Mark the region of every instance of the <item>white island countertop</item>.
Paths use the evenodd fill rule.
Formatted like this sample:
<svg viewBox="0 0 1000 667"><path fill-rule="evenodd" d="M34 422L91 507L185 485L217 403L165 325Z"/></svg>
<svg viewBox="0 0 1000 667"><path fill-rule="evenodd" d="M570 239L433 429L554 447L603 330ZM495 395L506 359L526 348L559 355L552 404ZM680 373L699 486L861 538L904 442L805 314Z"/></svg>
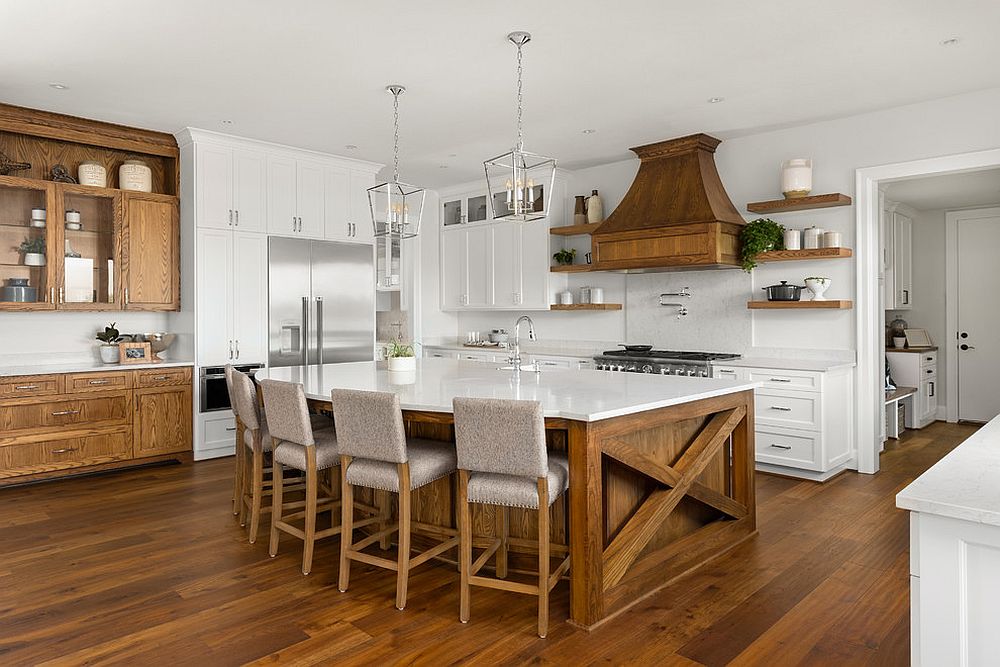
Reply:
<svg viewBox="0 0 1000 667"><path fill-rule="evenodd" d="M439 358L418 359L416 371L409 373L389 373L384 362L366 362L270 368L258 370L255 377L302 383L308 399L330 401L330 391L335 388L397 392L402 409L451 413L454 397L472 397L529 400L542 402L545 416L592 422L754 389L753 383L718 378L696 378L652 375L637 373L612 373L588 370L544 370L540 373L523 371L517 376L511 371L498 370L498 364Z"/></svg>
<svg viewBox="0 0 1000 667"><path fill-rule="evenodd" d="M903 509L1000 527L1000 416L984 426L896 495L896 506Z"/></svg>

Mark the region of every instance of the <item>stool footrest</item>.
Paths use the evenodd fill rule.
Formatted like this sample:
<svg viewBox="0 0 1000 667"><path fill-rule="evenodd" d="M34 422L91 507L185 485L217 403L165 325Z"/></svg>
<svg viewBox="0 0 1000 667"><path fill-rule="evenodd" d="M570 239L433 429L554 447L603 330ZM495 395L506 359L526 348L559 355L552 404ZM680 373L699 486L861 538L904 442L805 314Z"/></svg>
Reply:
<svg viewBox="0 0 1000 667"><path fill-rule="evenodd" d="M535 585L526 584L504 580L475 576L469 576L469 584L484 587L532 595L538 595L539 591L539 587Z"/></svg>

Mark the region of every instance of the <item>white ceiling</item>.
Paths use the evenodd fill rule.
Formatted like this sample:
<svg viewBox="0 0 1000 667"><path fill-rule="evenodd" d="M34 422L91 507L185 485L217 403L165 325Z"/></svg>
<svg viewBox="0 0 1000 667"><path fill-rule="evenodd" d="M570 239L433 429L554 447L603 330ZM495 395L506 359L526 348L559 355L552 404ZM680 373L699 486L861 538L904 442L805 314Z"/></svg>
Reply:
<svg viewBox="0 0 1000 667"><path fill-rule="evenodd" d="M971 172L967 172L920 178L892 183L885 187L886 197L893 201L904 203L917 210L937 210L1000 205L1000 169L990 169Z"/></svg>
<svg viewBox="0 0 1000 667"><path fill-rule="evenodd" d="M504 38L511 29L529 29L535 38L525 49L526 149L559 157L561 166L572 168L629 157L627 147L702 130L726 138L764 129L853 114L1000 85L1000 2L993 0L920 1L908 0L838 0L831 2L716 0L709 2L663 0L544 2L443 0L364 2L229 0L118 1L114 0L10 0L0 3L0 101L173 132L188 125L342 154L349 143L359 147L348 155L384 162L391 159L391 98L382 89L392 81L410 89L402 101L402 178L429 187L478 178L482 160L507 150L513 142L514 49ZM958 45L942 46L940 41L959 36ZM52 90L50 82L64 83L69 90Z"/></svg>

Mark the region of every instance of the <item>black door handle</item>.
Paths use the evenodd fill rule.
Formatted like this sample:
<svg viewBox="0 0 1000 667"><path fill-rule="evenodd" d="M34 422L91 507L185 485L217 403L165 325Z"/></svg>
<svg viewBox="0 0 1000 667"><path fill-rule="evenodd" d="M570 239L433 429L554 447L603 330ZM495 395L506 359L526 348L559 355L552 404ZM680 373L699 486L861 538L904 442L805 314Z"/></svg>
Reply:
<svg viewBox="0 0 1000 667"><path fill-rule="evenodd" d="M976 347L965 344L960 344L960 349L964 351L974 349Z"/></svg>

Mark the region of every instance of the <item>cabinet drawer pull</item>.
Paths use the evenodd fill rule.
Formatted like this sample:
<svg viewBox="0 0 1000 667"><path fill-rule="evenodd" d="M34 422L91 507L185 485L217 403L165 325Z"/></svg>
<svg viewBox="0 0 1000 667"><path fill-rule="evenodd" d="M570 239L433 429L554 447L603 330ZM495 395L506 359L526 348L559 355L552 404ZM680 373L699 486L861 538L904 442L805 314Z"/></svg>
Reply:
<svg viewBox="0 0 1000 667"><path fill-rule="evenodd" d="M770 409L779 411L790 412L792 411L792 408L783 406L770 406Z"/></svg>
<svg viewBox="0 0 1000 667"><path fill-rule="evenodd" d="M34 390L39 388L39 385L22 385L18 386L15 386L15 390Z"/></svg>
<svg viewBox="0 0 1000 667"><path fill-rule="evenodd" d="M74 447L68 448L63 448L52 450L51 451L52 454L60 454L72 452L76 451L79 449Z"/></svg>
<svg viewBox="0 0 1000 667"><path fill-rule="evenodd" d="M235 431L238 429L235 427L228 427L227 426L226 431L233 432L231 431Z"/></svg>
<svg viewBox="0 0 1000 667"><path fill-rule="evenodd" d="M718 373L723 374L735 375L736 372L733 370L724 369L720 369L719 368Z"/></svg>
<svg viewBox="0 0 1000 667"><path fill-rule="evenodd" d="M168 380L168 376L164 375L159 375L161 376L155 376L151 378L152 380L157 381L164 381Z"/></svg>
<svg viewBox="0 0 1000 667"><path fill-rule="evenodd" d="M80 413L80 410L65 410L61 411L51 412L51 416L58 416L75 415Z"/></svg>
<svg viewBox="0 0 1000 667"><path fill-rule="evenodd" d="M773 377L769 379L771 380L769 381L774 382L789 383L793 381L792 380L787 378L777 378Z"/></svg>
<svg viewBox="0 0 1000 667"><path fill-rule="evenodd" d="M793 448L791 446L783 445L772 443L769 447L785 450L789 450Z"/></svg>
<svg viewBox="0 0 1000 667"><path fill-rule="evenodd" d="M935 372L934 369L928 369L925 371L927 374L931 374Z"/></svg>
<svg viewBox="0 0 1000 667"><path fill-rule="evenodd" d="M89 380L89 384L92 385L104 385L109 383L109 379L99 379L97 380Z"/></svg>

